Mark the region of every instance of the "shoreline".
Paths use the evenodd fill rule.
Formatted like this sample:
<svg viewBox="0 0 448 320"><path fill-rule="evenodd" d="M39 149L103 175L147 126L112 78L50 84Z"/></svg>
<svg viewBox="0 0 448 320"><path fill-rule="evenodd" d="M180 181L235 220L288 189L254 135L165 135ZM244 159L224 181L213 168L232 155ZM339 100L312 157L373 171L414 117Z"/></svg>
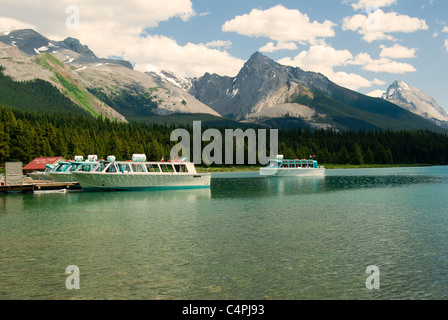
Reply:
<svg viewBox="0 0 448 320"><path fill-rule="evenodd" d="M327 164L323 166L328 170L337 169L354 169L377 168L388 168L411 167L426 167L435 166L432 164L367 164L357 165L345 164L347 165L339 164ZM211 167L205 168L207 167L196 166L197 172L236 172L253 171L257 171L263 167L259 166L243 166L221 167Z"/></svg>
<svg viewBox="0 0 448 320"><path fill-rule="evenodd" d="M324 167L329 170L334 169L351 169L374 168L382 168L405 167L421 167L438 166L434 164L363 164L359 165L345 164L325 164ZM237 165L230 167L210 167L196 166L197 172L233 172L252 171L256 171L265 166L251 166ZM0 168L0 174L4 174L3 168Z"/></svg>

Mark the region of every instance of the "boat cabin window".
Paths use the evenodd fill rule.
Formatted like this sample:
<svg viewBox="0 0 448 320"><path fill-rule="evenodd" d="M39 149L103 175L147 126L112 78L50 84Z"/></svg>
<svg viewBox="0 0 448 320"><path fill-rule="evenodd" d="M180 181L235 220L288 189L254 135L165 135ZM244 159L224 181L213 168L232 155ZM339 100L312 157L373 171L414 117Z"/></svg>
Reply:
<svg viewBox="0 0 448 320"><path fill-rule="evenodd" d="M81 165L79 164L71 164L67 171L68 172L72 172L77 170Z"/></svg>
<svg viewBox="0 0 448 320"><path fill-rule="evenodd" d="M79 172L89 172L93 170L93 168L97 165L95 164L83 164L82 166L78 167L76 171Z"/></svg>
<svg viewBox="0 0 448 320"><path fill-rule="evenodd" d="M70 164L60 164L55 170L55 172L64 172L65 170L69 165Z"/></svg>
<svg viewBox="0 0 448 320"><path fill-rule="evenodd" d="M123 173L132 172L129 164L121 163L123 164L117 164L118 171Z"/></svg>
<svg viewBox="0 0 448 320"><path fill-rule="evenodd" d="M117 171L117 169L114 163L110 164L108 168L107 168L105 172L110 173L116 173Z"/></svg>
<svg viewBox="0 0 448 320"><path fill-rule="evenodd" d="M98 164L94 171L98 172L102 172L105 168L107 165L107 163L102 163Z"/></svg>
<svg viewBox="0 0 448 320"><path fill-rule="evenodd" d="M188 171L185 164L177 164L173 166L175 167L174 168L176 172L188 172Z"/></svg>
<svg viewBox="0 0 448 320"><path fill-rule="evenodd" d="M133 172L142 173L142 172L146 172L145 168L143 164L132 164L132 168Z"/></svg>
<svg viewBox="0 0 448 320"><path fill-rule="evenodd" d="M148 172L160 172L160 170L158 166L159 165L153 164L146 164L147 173Z"/></svg>
<svg viewBox="0 0 448 320"><path fill-rule="evenodd" d="M162 171L163 172L174 172L174 169L172 165L170 164L162 164L161 166L160 164Z"/></svg>

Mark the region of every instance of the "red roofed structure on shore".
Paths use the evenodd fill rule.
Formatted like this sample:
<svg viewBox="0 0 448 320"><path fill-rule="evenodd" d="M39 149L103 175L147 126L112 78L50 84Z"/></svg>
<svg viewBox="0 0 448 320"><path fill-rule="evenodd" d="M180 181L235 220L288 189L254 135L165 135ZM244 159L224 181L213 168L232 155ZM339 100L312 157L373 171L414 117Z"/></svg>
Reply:
<svg viewBox="0 0 448 320"><path fill-rule="evenodd" d="M44 171L46 168L46 164L49 164L54 165L61 161L65 160L64 159L63 157L38 157L40 158L36 158L30 162L30 163L23 167L23 172L24 174L29 173L36 171Z"/></svg>

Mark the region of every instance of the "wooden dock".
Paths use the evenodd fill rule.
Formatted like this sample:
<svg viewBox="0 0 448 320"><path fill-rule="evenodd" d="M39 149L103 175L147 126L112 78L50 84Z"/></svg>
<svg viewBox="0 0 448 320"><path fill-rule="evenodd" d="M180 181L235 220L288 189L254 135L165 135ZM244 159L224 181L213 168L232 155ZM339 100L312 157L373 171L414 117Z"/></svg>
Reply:
<svg viewBox="0 0 448 320"><path fill-rule="evenodd" d="M56 182L52 181L30 180L32 181L27 181L20 185L0 185L0 193L14 193L21 192L25 193L26 192L42 191L59 190L82 190L82 189L78 182Z"/></svg>

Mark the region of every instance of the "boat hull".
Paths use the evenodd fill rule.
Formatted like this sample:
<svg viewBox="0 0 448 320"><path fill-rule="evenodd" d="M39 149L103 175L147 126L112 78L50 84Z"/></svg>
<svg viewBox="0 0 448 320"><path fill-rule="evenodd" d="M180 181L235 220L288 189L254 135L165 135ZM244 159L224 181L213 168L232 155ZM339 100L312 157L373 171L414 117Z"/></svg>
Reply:
<svg viewBox="0 0 448 320"><path fill-rule="evenodd" d="M50 176L48 172L32 172L34 173L29 173L28 176L29 176L34 180L46 180L50 181L53 180L51 176Z"/></svg>
<svg viewBox="0 0 448 320"><path fill-rule="evenodd" d="M260 175L264 176L285 177L299 177L303 176L320 177L325 176L325 168L272 168L266 167L268 168L260 168Z"/></svg>
<svg viewBox="0 0 448 320"><path fill-rule="evenodd" d="M29 173L28 176L32 178L32 180L40 180L40 172L31 172L33 173Z"/></svg>
<svg viewBox="0 0 448 320"><path fill-rule="evenodd" d="M176 189L187 189L210 188L211 177L210 173L192 174L138 174L139 173L123 174L93 173L78 172L72 174L80 184L83 189L88 190L120 190L124 191L139 190L153 190Z"/></svg>
<svg viewBox="0 0 448 320"><path fill-rule="evenodd" d="M76 182L76 179L71 173L67 172L60 172L58 173L51 173L49 174L51 177L55 182Z"/></svg>

